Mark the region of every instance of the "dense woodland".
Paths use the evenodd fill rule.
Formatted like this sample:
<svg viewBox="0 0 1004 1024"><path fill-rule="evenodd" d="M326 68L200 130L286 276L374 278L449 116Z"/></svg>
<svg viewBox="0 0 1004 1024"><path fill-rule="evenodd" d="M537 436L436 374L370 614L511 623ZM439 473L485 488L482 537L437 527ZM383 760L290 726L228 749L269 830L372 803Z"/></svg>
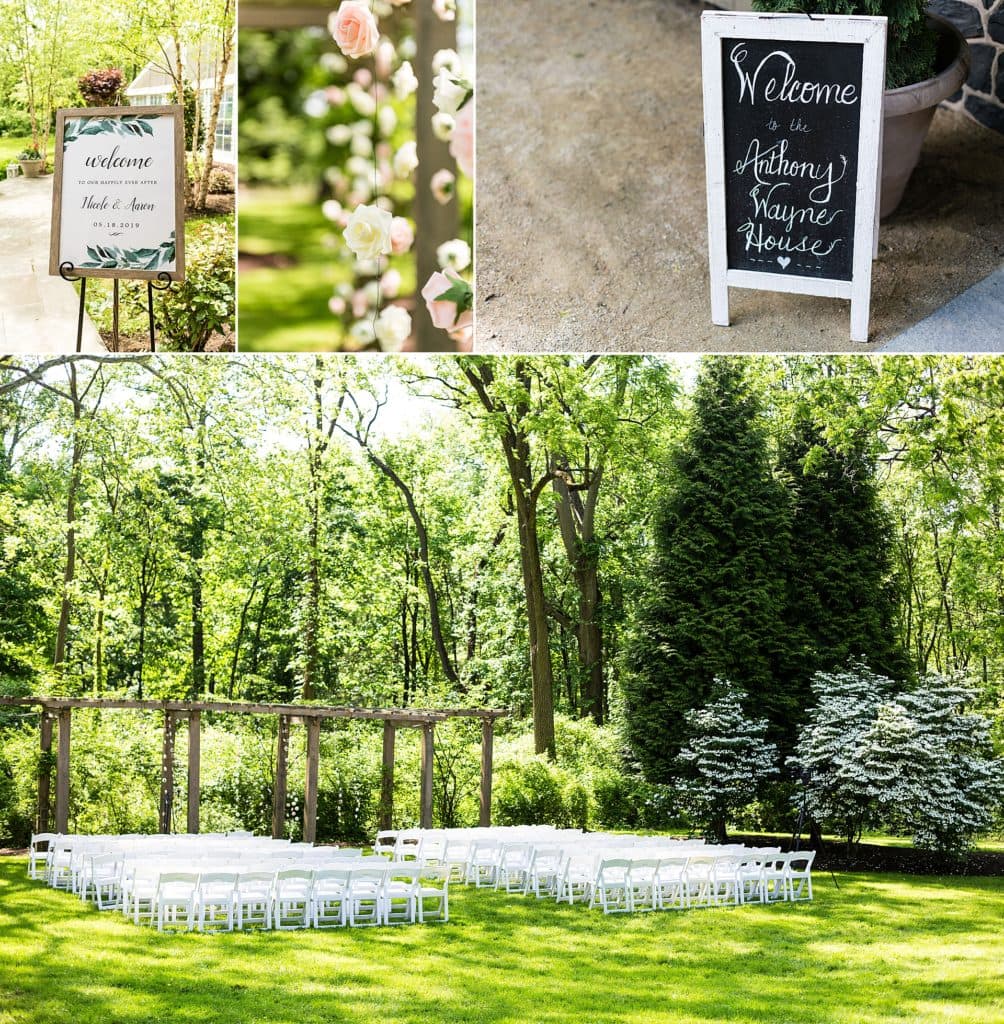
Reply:
<svg viewBox="0 0 1004 1024"><path fill-rule="evenodd" d="M992 359L935 357L658 360L653 358L487 358L369 361L329 357L64 358L30 361L5 357L0 363L0 682L3 692L316 702L366 706L499 706L512 709L499 743L495 812L504 821L536 816L606 826L680 823L669 761L688 740L692 712L711 700L718 678L740 686L775 747L787 756L814 700L811 677L857 658L905 688L934 671L973 687L970 704L999 723L1004 649L1004 367ZM84 712L75 720L72 828L148 829L155 823L160 744L154 715ZM206 824L267 827L274 724L220 715L207 722L203 792ZM320 836L357 839L373 829L379 768L379 731L355 722L323 733ZM37 717L7 710L0 726L0 840L22 841L30 826L38 763ZM476 819L477 754L474 727L462 722L437 733L436 818L447 825ZM729 813L734 823L789 826L790 799L785 794ZM417 750L403 742L398 775L400 819L415 817Z"/></svg>

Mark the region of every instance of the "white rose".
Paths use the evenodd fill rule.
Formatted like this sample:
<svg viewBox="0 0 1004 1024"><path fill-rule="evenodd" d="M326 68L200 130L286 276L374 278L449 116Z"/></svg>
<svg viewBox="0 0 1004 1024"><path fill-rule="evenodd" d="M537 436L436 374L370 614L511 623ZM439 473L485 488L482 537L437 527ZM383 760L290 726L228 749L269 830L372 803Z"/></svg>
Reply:
<svg viewBox="0 0 1004 1024"><path fill-rule="evenodd" d="M342 124L336 124L328 128L326 134L329 141L335 145L344 145L350 142L353 137L352 129L348 125Z"/></svg>
<svg viewBox="0 0 1004 1024"><path fill-rule="evenodd" d="M370 157L373 153L373 145L372 141L368 136L360 134L354 134L351 141L350 152L354 155L364 157Z"/></svg>
<svg viewBox="0 0 1004 1024"><path fill-rule="evenodd" d="M455 19L456 11L456 0L433 0L433 9L439 19L445 21L451 21Z"/></svg>
<svg viewBox="0 0 1004 1024"><path fill-rule="evenodd" d="M440 112L433 115L431 120L433 132L436 137L442 141L449 141L452 136L455 125L455 120L452 115Z"/></svg>
<svg viewBox="0 0 1004 1024"><path fill-rule="evenodd" d="M409 177L418 166L417 145L415 140L408 140L398 149L393 158L393 169L396 177L404 179Z"/></svg>
<svg viewBox="0 0 1004 1024"><path fill-rule="evenodd" d="M375 339L374 329L372 323L368 320L357 320L351 326L349 332L350 335L359 347L365 347L371 344Z"/></svg>
<svg viewBox="0 0 1004 1024"><path fill-rule="evenodd" d="M467 96L468 90L466 86L459 83L453 78L449 70L444 67L437 74L434 81L434 90L433 103L440 112L452 115L456 114L463 102Z"/></svg>
<svg viewBox="0 0 1004 1024"><path fill-rule="evenodd" d="M325 217L332 221L336 221L341 217L343 210L341 204L337 200L329 199L322 204L322 212Z"/></svg>
<svg viewBox="0 0 1004 1024"><path fill-rule="evenodd" d="M391 252L390 232L393 218L389 212L376 206L360 205L353 212L348 219L343 235L346 243L358 259L370 260Z"/></svg>
<svg viewBox="0 0 1004 1024"><path fill-rule="evenodd" d="M381 312L375 324L375 335L385 349L399 350L411 333L412 323L410 314L403 308L397 305L388 305Z"/></svg>
<svg viewBox="0 0 1004 1024"><path fill-rule="evenodd" d="M416 91L419 83L410 61L405 60L391 78L397 98L403 100Z"/></svg>
<svg viewBox="0 0 1004 1024"><path fill-rule="evenodd" d="M434 74L437 74L444 67L459 76L463 66L461 59L457 52L454 49L446 48L439 50L434 54L431 65Z"/></svg>
<svg viewBox="0 0 1004 1024"><path fill-rule="evenodd" d="M461 239L453 239L441 244L437 249L437 262L442 270L451 269L457 271L462 271L470 265L471 259L471 249L467 242Z"/></svg>
<svg viewBox="0 0 1004 1024"><path fill-rule="evenodd" d="M352 106L358 114L365 118L372 117L376 110L376 102L373 96L354 80L345 87L346 94Z"/></svg>

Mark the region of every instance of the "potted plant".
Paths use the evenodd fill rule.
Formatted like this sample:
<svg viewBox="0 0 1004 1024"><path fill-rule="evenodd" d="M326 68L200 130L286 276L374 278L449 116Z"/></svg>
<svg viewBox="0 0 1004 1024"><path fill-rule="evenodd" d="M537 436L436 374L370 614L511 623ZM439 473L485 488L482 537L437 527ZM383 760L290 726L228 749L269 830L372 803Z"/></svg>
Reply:
<svg viewBox="0 0 1004 1024"><path fill-rule="evenodd" d="M33 178L38 177L44 166L44 160L41 153L36 144L24 150L19 154L18 161L22 171L26 177Z"/></svg>
<svg viewBox="0 0 1004 1024"><path fill-rule="evenodd" d="M917 162L937 106L960 89L969 75L970 55L967 41L951 23L924 10L928 0L753 0L754 9L761 12L885 16L888 20L880 214L883 219L893 213L898 206Z"/></svg>
<svg viewBox="0 0 1004 1024"><path fill-rule="evenodd" d="M6 166L6 176L9 180L15 177L20 173L20 166L16 160L11 160Z"/></svg>

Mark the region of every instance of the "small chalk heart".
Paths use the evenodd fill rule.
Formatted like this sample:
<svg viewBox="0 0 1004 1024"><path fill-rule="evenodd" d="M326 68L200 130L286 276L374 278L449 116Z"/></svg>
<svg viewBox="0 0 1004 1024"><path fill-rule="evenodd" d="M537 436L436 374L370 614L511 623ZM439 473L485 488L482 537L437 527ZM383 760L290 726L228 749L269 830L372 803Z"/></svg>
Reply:
<svg viewBox="0 0 1004 1024"><path fill-rule="evenodd" d="M783 270L787 268L791 261L789 257L781 257L777 257L777 261Z"/></svg>

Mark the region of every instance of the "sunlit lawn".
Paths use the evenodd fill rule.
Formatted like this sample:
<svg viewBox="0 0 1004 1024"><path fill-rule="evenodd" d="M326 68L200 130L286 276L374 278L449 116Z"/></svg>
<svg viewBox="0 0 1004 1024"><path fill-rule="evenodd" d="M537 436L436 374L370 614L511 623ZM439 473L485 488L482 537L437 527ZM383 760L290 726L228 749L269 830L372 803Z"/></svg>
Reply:
<svg viewBox="0 0 1004 1024"><path fill-rule="evenodd" d="M5 174L6 165L13 160L16 160L21 152L31 145L31 136L0 136L0 174Z"/></svg>
<svg viewBox="0 0 1004 1024"><path fill-rule="evenodd" d="M338 339L335 319L327 308L336 282L348 279L348 270L338 265L332 248L324 240L333 235L333 226L324 218L313 189L250 189L242 186L239 207L239 245L241 253L288 256L296 261L290 267L241 269L239 280L239 345L242 350L289 351L334 348Z"/></svg>
<svg viewBox="0 0 1004 1024"><path fill-rule="evenodd" d="M294 1024L342 1022L496 1024L656 1024L771 1022L775 1024L993 1024L1004 1019L1004 879L937 879L859 874L818 875L814 903L607 917L587 909L457 888L452 895L449 924L341 931L169 936L128 924L117 914L99 912L24 878L25 861L0 861L0 1024L109 1024L157 1021Z"/></svg>

